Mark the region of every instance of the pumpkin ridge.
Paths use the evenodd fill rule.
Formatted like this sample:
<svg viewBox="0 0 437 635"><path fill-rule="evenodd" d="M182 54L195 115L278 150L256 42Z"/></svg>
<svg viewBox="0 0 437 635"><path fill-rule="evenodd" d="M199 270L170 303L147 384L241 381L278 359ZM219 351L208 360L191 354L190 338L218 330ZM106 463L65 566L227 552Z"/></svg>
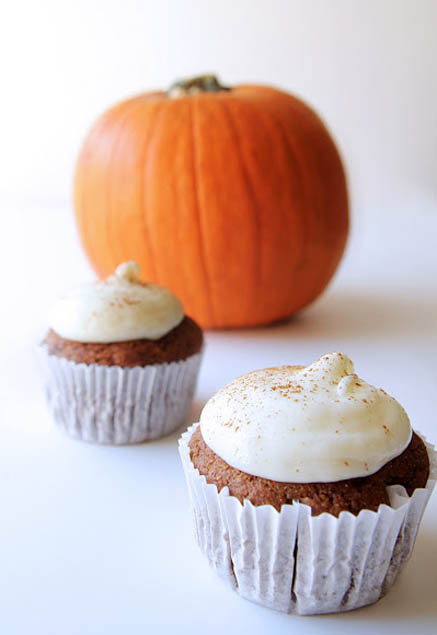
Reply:
<svg viewBox="0 0 437 635"><path fill-rule="evenodd" d="M139 188L139 197L141 208L141 212L140 216L142 233L145 239L149 256L149 260L152 272L151 276L155 281L160 282L158 273L157 260L152 245L152 241L150 237L150 232L147 221L148 212L147 195L144 186L148 179L141 178ZM163 116L165 100L159 103L153 116L153 122L149 124L152 132L146 139L142 150L140 163L144 175L147 174L150 168L150 162L151 150L158 135L159 128L159 124Z"/></svg>
<svg viewBox="0 0 437 635"><path fill-rule="evenodd" d="M270 109L269 111L273 119L277 121L284 133L284 138L290 150L296 158L302 178L302 183L306 208L302 216L303 224L306 237L303 242L306 253L299 265L299 269L304 269L308 256L308 248L317 236L317 232L311 231L311 225L317 229L320 222L317 217L317 209L320 209L320 202L311 195L311 183L308 182L306 166L294 151L292 138L289 137L294 133L295 125L294 118L292 123L293 128L288 134L278 116ZM294 310L295 313L311 303L324 290L334 274L339 264L340 256L344 249L345 237L342 242L342 246L337 248L337 253L341 254L333 260L332 256L324 271L320 270L318 275L311 286L307 286L306 298ZM337 149L331 138L329 133L324 123L317 114L310 108L299 100L293 101L293 107L296 112L304 114L307 119L309 115L316 120L318 125L323 127L327 139L332 146L342 170L343 170L341 159ZM302 143L299 139L298 145ZM301 124L305 127L305 122ZM311 256L309 260L311 263Z"/></svg>
<svg viewBox="0 0 437 635"><path fill-rule="evenodd" d="M262 270L262 262L261 235L260 206L255 194L249 174L244 162L240 147L240 136L237 131L237 126L229 106L229 101L220 100L221 105L228 121L228 126L231 133L234 138L235 144L235 154L238 158L242 175L254 210L255 230L255 241L254 250L255 256L254 261L253 294L254 302L249 302L249 309L257 304L258 291L262 286L261 274ZM255 257L258 252L259 258Z"/></svg>
<svg viewBox="0 0 437 635"><path fill-rule="evenodd" d="M126 125L131 115L142 109L141 97L133 98L125 112L121 123L119 133L114 139L113 145L108 162L108 173L112 175L113 162L117 163L116 159L119 153L119 149L126 127ZM106 232L108 245L113 254L117 254L119 244L118 240L112 241L111 238L112 236L111 227L115 224L112 222L118 213L118 209L113 204L113 192L117 187L116 179L111 178L108 185L107 202L107 206L108 212L106 216ZM121 262L125 257L119 254L115 256L117 262Z"/></svg>
<svg viewBox="0 0 437 635"><path fill-rule="evenodd" d="M344 249L348 226L347 221L348 215L346 215L346 230L336 222L335 235L335 253L331 246L329 252L329 262L325 264L325 269L320 274L309 289L308 299L302 306L307 305L325 289L338 267ZM303 112L305 116L302 121L302 126L306 127L306 121L313 127L311 120L323 128L325 135L318 137L319 148L316 154L319 155L321 150L325 151L327 147L332 154L330 160L331 164L335 162L340 169L345 191L346 192L345 175L341 157L326 125L316 112L301 102L297 101L292 105L297 113ZM323 192L324 201L321 202L320 198L312 198L312 203L309 207L308 224L312 222L317 231L316 241L320 242L320 217L327 218L338 216L327 213L326 199L330 192L326 188L326 180L321 178L320 172L315 176L323 186L317 188L316 193ZM327 229L326 225L323 229L323 242L326 246L326 233ZM314 152L314 144L310 144L310 150ZM310 188L306 190L311 192L311 183L307 183ZM308 179L307 173L304 169L304 177ZM309 236L316 235L312 231ZM321 215L316 213L321 210ZM326 258L326 252L323 257Z"/></svg>
<svg viewBox="0 0 437 635"><path fill-rule="evenodd" d="M149 126L142 135L142 139L138 144L138 151L135 157L136 162L134 167L130 169L130 173L136 177L129 182L128 197L126 201L126 207L123 198L119 199L119 207L125 214L127 211L126 222L131 223L137 221L139 228L138 233L142 238L143 248L145 244L149 255L151 258L150 242L146 227L143 227L144 221L142 214L143 193L142 189L143 179L138 178L138 174L143 170L147 148L151 135L151 126ZM131 112L132 116L130 120L130 130L126 126L124 141L128 140L127 149L122 147L120 154L122 155L129 151L129 146L131 142L127 137L135 135L138 126L138 122L142 120L145 112L152 112L150 119L153 119L153 115L157 109L151 110L151 106L144 102L150 101L142 96L140 98L140 107ZM140 260L140 254L138 254L137 247L126 241L126 232L124 227L118 227L119 233L119 244L122 255L115 259L114 266L119 262L129 259ZM124 184L122 181L126 181L126 174L120 173L117 169L116 174L118 182L122 189ZM136 213L132 214L132 196L135 201ZM113 190L119 193L117 187ZM123 218L122 213L119 217ZM146 270L144 267L143 275Z"/></svg>
<svg viewBox="0 0 437 635"><path fill-rule="evenodd" d="M89 232L90 225L86 225L85 219L91 218L90 214L85 213L85 198L88 187L87 182L92 174L92 169L83 169L79 158L76 169L76 180L80 177L81 185L81 191L80 202L82 213L80 216L81 222L78 226L80 235L86 234L91 236L95 239L91 241L88 257L89 261L93 264L96 260L93 254L99 251L92 247L99 242L103 235L109 245L108 218L108 214L105 214L103 226L98 234L94 231ZM113 119L117 120L121 112L122 122L127 118L128 114L132 109L133 103L138 101L138 98L134 98L129 104L123 102L115 106L106 114L108 115L106 119L102 117L95 122L89 134L94 134L97 144L105 134L106 128ZM119 137L118 134L112 145L109 158L106 163L105 172L109 175L111 162L114 155L114 148ZM100 277L104 277L111 268L102 263L102 266L98 268L98 273ZM109 211L109 195L107 199L106 207Z"/></svg>
<svg viewBox="0 0 437 635"><path fill-rule="evenodd" d="M296 173L301 193L301 199L305 205L300 208L299 216L301 231L304 238L302 242L303 247L300 257L293 270L297 273L302 272L306 276L306 263L312 259L308 255L308 247L312 244L315 234L314 229L319 225L315 216L317 205L311 194L311 186L306 177L305 163L296 151L293 137L295 125L291 130L287 130L282 121L280 112L269 107L268 109L259 108L259 112L263 115L268 116L277 127L288 155L296 167ZM307 293L293 310L294 314L313 301L326 286L337 268L339 258L336 263L329 262L329 268L330 276L325 276L321 270L311 286L307 286ZM302 110L305 115L310 111L311 115L316 117L318 125L322 125L329 139L329 134L321 119L309 108L296 99L293 104L298 111ZM257 100L256 105L260 105Z"/></svg>
<svg viewBox="0 0 437 635"><path fill-rule="evenodd" d="M198 170L198 148L196 130L196 121L195 112L198 101L197 97L193 97L191 103L190 110L192 137L193 162L194 166L192 177L193 181L194 196L196 211L196 220L199 230L199 242L202 265L205 283L205 293L207 297L207 303L209 311L209 323L214 323L216 322L212 299L210 274L208 270L206 252L204 245L204 229L201 217L199 186L199 182L200 170Z"/></svg>
<svg viewBox="0 0 437 635"><path fill-rule="evenodd" d="M77 222L77 226L80 237L88 235L88 227L85 220L90 216L84 212L86 193L86 182L89 177L89 170L84 170L82 166L82 159L86 156L85 147L83 147L79 155L76 166L75 179L75 202ZM87 139L92 140L98 139L101 130L97 127L98 119L93 125L88 133ZM90 263L94 266L94 257L93 252L95 252L94 246L95 242L91 239L88 243L87 257ZM100 277L103 274L99 265L97 272ZM109 118L110 113L105 113L105 118ZM81 214L77 214L77 209L81 209Z"/></svg>
<svg viewBox="0 0 437 635"><path fill-rule="evenodd" d="M75 212L77 230L80 240L85 233L83 215L84 214L79 215L77 210L83 210L85 203L85 190L84 183L85 175L82 169L80 171L77 166L76 168L74 179L74 199L73 197ZM87 257L89 262L93 262L92 252L92 248L91 244L88 244L88 248ZM80 152L78 159L80 160L81 156Z"/></svg>
<svg viewBox="0 0 437 635"><path fill-rule="evenodd" d="M282 141L287 154L292 160L296 168L297 182L302 195L302 200L306 201L305 207L305 211L301 210L300 216L302 232L304 236L303 247L300 257L295 267L298 271L303 268L307 259L305 252L305 248L308 242L311 232L308 231L308 224L306 221L306 215L311 207L307 204L308 198L308 193L311 188L308 188L305 183L305 171L301 160L298 153L295 148L293 142L288 135L281 119L271 108L265 108L265 102L260 108L260 101L251 100L251 102L261 117L268 117L276 128ZM269 87L263 87L269 90L289 98L289 95L277 89ZM294 103L301 105L297 98L293 98ZM305 108L310 109L306 105ZM322 125L324 124L319 120Z"/></svg>
<svg viewBox="0 0 437 635"><path fill-rule="evenodd" d="M296 159L296 163L299 168L300 181L302 185L303 199L305 202L305 211L302 210L300 215L302 230L304 237L303 241L302 256L296 266L296 270L301 271L305 269L306 264L309 260L308 255L308 248L312 240L311 222L313 218L314 210L314 203L309 206L308 201L311 200L309 195L311 188L311 184L308 184L304 167L302 162L295 151L292 141L278 120L279 125L283 132L286 145L290 150ZM307 292L307 297L301 302L301 306L295 310L298 311L312 301L314 295L314 289L320 287L321 283L321 276L319 274L315 283Z"/></svg>
<svg viewBox="0 0 437 635"><path fill-rule="evenodd" d="M305 182L305 170L302 169L302 163L298 156L293 144L286 132L280 120L270 113L272 119L277 125L284 143L285 147L297 168L298 183L303 194L301 199L305 201L305 212L301 208L299 216L303 238L301 255L296 265L296 270L298 271L303 269L308 258L307 250L308 240L310 236L309 226L307 220L308 210L312 207L308 205L308 189Z"/></svg>
<svg viewBox="0 0 437 635"><path fill-rule="evenodd" d="M269 137L274 133L274 137L277 145L281 147L283 153L287 160L286 165L293 164L293 179L285 179L285 175L283 176L284 180L288 180L293 182L292 190L288 189L288 197L295 198L297 192L300 200L305 200L306 191L303 184L302 171L301 164L291 143L287 137L282 124L277 117L274 116L272 112L260 107L258 101L250 100L249 102L257 114L260 121L264 121L264 125L266 133ZM284 209L283 221L284 225L284 231L300 238L303 234L305 237L305 244L309 234L307 225L305 221L305 216L304 209L300 205L300 213L295 210L295 204L292 199ZM297 253L296 261L290 266L289 273L291 278L294 272L298 272L304 266L306 259L304 247L300 247ZM283 312L283 316L274 318L273 321L285 318L287 314ZM297 218L298 226L297 231L294 226ZM297 243L299 247L302 241L298 239Z"/></svg>

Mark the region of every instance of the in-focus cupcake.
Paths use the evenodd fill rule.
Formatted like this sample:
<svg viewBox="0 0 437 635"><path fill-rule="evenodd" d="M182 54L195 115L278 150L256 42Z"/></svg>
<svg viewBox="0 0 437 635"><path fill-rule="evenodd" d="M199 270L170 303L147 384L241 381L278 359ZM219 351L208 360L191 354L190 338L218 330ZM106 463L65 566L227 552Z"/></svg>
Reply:
<svg viewBox="0 0 437 635"><path fill-rule="evenodd" d="M52 305L49 314L50 329L40 347L44 371L48 404L56 423L70 435L84 440L108 444L127 444L159 438L171 433L185 422L191 406L201 359L203 335L199 326L184 314L182 305L176 296L160 285L140 282L139 269L134 262L120 264L114 275L105 280L79 287L67 293Z"/></svg>
<svg viewBox="0 0 437 635"><path fill-rule="evenodd" d="M420 521L437 476L435 451L411 427L407 414L396 400L358 377L350 359L341 353L331 353L307 367L285 366L255 371L235 380L220 390L204 407L199 424L194 424L180 439L180 451L194 512L197 539L211 566L245 598L281 611L300 614L311 614L346 611L375 602L385 594L410 556Z"/></svg>

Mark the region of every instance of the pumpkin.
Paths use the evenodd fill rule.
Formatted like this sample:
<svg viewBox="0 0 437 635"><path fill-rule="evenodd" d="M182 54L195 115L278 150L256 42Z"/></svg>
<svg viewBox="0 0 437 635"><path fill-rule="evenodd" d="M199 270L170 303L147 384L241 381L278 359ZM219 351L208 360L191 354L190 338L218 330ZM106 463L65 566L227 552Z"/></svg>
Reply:
<svg viewBox="0 0 437 635"><path fill-rule="evenodd" d="M143 280L161 283L173 291L184 303L185 311L205 327L246 327L268 323L287 317L309 304L325 289L342 256L348 232L348 202L344 170L334 142L319 117L304 102L289 94L267 86L242 85L229 88L222 87L212 75L175 84L170 91L145 93L117 104L101 116L87 135L77 162L74 190L75 210L80 237L92 266L101 278L111 274L120 262L134 260L140 265Z"/></svg>

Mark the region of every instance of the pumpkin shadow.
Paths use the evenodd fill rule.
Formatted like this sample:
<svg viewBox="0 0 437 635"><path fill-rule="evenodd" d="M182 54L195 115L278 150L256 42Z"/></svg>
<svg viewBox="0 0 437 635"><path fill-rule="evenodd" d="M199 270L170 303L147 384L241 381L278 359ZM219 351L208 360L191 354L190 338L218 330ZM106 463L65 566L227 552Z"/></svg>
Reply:
<svg viewBox="0 0 437 635"><path fill-rule="evenodd" d="M437 319L437 299L430 294L429 298L410 296L406 293L399 295L378 295L369 293L345 292L333 292L326 295L312 306L291 318L258 328L225 331L230 335L242 339L255 338L270 340L295 338L300 340L321 338L340 339L396 338L403 334L413 335L425 339L435 332L435 326Z"/></svg>

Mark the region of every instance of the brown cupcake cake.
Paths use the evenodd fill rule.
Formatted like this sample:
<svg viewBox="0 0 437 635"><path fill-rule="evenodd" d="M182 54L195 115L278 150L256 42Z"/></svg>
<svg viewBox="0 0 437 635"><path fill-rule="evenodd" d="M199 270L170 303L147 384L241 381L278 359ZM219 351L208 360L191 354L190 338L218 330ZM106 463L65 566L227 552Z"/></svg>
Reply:
<svg viewBox="0 0 437 635"><path fill-rule="evenodd" d="M102 443L121 444L150 440L170 434L184 422L191 406L201 358L203 334L199 326L184 314L180 301L168 290L159 285L140 282L138 265L132 262L120 264L113 276L104 281L77 288L60 298L50 309L50 328L40 348L45 374L48 403L57 424L73 437Z"/></svg>
<svg viewBox="0 0 437 635"><path fill-rule="evenodd" d="M411 427L407 414L396 400L358 377L349 358L340 353L331 353L307 367L286 366L255 371L233 381L218 392L204 407L199 424L195 424L181 437L180 450L194 511L198 541L213 568L245 598L289 613L308 614L346 611L374 602L385 594L410 556L421 517L436 480L436 453Z"/></svg>
<svg viewBox="0 0 437 635"><path fill-rule="evenodd" d="M91 364L95 363L106 366L119 366L123 368L175 362L184 360L201 351L203 344L203 334L201 329L191 318L184 316L180 324L158 339L154 340L145 338L118 342L99 343L89 342L79 342L63 338L51 328L45 337L44 343L49 353L78 363Z"/></svg>
<svg viewBox="0 0 437 635"><path fill-rule="evenodd" d="M310 507L313 516L326 512L336 516L344 510L356 515L363 509L377 511L381 504L390 504L387 488L391 485L402 485L411 497L415 489L425 487L429 476L429 461L426 446L420 437L415 432L408 446L401 454L375 473L367 477L347 479L335 482L297 483L279 482L248 474L230 466L206 445L199 426L194 432L189 443L191 460L195 468L205 477L207 482L215 484L219 492L226 486L230 494L243 503L246 499L256 506L271 505L280 512L282 505L291 504L297 501Z"/></svg>

